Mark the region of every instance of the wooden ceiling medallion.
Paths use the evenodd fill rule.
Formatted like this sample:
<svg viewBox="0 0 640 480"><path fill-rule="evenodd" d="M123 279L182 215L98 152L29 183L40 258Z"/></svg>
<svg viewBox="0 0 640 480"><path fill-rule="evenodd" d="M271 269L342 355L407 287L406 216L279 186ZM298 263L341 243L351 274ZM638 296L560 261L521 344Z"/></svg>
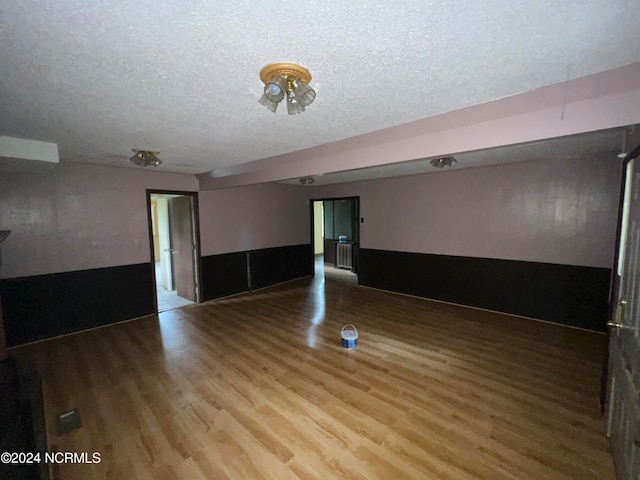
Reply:
<svg viewBox="0 0 640 480"><path fill-rule="evenodd" d="M289 62L277 62L275 63L269 64L262 68L260 72L260 77L263 83L266 84L270 82L275 76L280 75L289 78L293 77L301 80L308 85L312 78L309 70L297 64Z"/></svg>

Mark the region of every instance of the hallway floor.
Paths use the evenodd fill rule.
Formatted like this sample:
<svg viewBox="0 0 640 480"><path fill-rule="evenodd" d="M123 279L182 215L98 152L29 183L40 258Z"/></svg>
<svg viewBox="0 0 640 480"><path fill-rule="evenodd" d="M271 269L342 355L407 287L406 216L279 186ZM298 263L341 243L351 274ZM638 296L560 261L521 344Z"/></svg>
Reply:
<svg viewBox="0 0 640 480"><path fill-rule="evenodd" d="M156 287L158 306L158 312L161 312L178 308L194 304L195 302L177 295L177 290L169 291L162 286L160 282L161 275L160 262L156 262L155 266L156 276Z"/></svg>

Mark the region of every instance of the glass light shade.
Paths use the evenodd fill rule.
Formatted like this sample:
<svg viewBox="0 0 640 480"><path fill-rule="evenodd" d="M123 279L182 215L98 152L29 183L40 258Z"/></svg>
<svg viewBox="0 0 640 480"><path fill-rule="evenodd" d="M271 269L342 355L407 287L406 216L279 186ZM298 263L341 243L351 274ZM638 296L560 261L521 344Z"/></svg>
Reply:
<svg viewBox="0 0 640 480"><path fill-rule="evenodd" d="M270 101L275 102L280 102L284 98L286 86L286 79L280 75L276 75L264 88L264 94Z"/></svg>
<svg viewBox="0 0 640 480"><path fill-rule="evenodd" d="M263 105L267 108L274 113L275 113L279 104L279 103L271 101L266 95L267 94L262 94L264 95L260 98L259 103Z"/></svg>
<svg viewBox="0 0 640 480"><path fill-rule="evenodd" d="M162 164L162 162L154 153L147 151L139 151L129 159L135 164L142 167L151 166L156 167Z"/></svg>
<svg viewBox="0 0 640 480"><path fill-rule="evenodd" d="M300 105L299 103L287 102L287 110L289 115L294 115L299 114L305 111L305 108Z"/></svg>
<svg viewBox="0 0 640 480"><path fill-rule="evenodd" d="M146 166L144 162L144 156L142 152L138 152L130 158L130 161L135 164L139 166Z"/></svg>
<svg viewBox="0 0 640 480"><path fill-rule="evenodd" d="M146 158L146 163L147 165L156 167L160 165L162 162L159 158L158 159L154 153L149 152Z"/></svg>
<svg viewBox="0 0 640 480"><path fill-rule="evenodd" d="M305 108L298 101L295 96L294 92L288 92L287 101L287 110L289 115L294 115L299 114L305 111Z"/></svg>
<svg viewBox="0 0 640 480"><path fill-rule="evenodd" d="M302 107L306 107L310 105L315 99L316 93L310 86L301 80L298 79L293 82L294 88L295 93L299 103Z"/></svg>

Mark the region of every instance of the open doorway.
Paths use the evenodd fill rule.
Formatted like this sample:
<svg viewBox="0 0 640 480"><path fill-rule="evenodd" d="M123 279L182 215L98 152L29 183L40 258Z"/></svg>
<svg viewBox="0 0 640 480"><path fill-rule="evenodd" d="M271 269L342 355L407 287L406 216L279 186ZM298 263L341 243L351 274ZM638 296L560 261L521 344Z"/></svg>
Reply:
<svg viewBox="0 0 640 480"><path fill-rule="evenodd" d="M171 192L147 190L150 238L151 242L151 259L154 265L153 272L157 311L160 312L190 305L200 301L199 286L199 234L198 227L197 194L190 192Z"/></svg>
<svg viewBox="0 0 640 480"><path fill-rule="evenodd" d="M317 274L322 268L328 267L357 274L359 239L360 229L359 197L346 197L342 198L316 199L311 201L311 228L312 232L315 270Z"/></svg>
<svg viewBox="0 0 640 480"><path fill-rule="evenodd" d="M313 237L314 258L316 263L319 262L324 263L324 216L323 201L313 201Z"/></svg>

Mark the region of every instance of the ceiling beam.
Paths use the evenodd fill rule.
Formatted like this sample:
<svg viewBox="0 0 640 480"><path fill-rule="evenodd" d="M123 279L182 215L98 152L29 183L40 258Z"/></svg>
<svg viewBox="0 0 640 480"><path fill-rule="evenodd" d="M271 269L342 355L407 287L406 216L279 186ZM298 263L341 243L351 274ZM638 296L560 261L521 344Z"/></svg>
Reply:
<svg viewBox="0 0 640 480"><path fill-rule="evenodd" d="M303 150L217 170L197 175L201 190L207 190L278 181L294 178L382 165L540 140L640 123L640 62L627 66L536 90L363 135Z"/></svg>
<svg viewBox="0 0 640 480"><path fill-rule="evenodd" d="M53 167L59 163L59 158L58 145L54 143L23 139L5 136L0 136L0 170L34 172L43 172L48 171Z"/></svg>

